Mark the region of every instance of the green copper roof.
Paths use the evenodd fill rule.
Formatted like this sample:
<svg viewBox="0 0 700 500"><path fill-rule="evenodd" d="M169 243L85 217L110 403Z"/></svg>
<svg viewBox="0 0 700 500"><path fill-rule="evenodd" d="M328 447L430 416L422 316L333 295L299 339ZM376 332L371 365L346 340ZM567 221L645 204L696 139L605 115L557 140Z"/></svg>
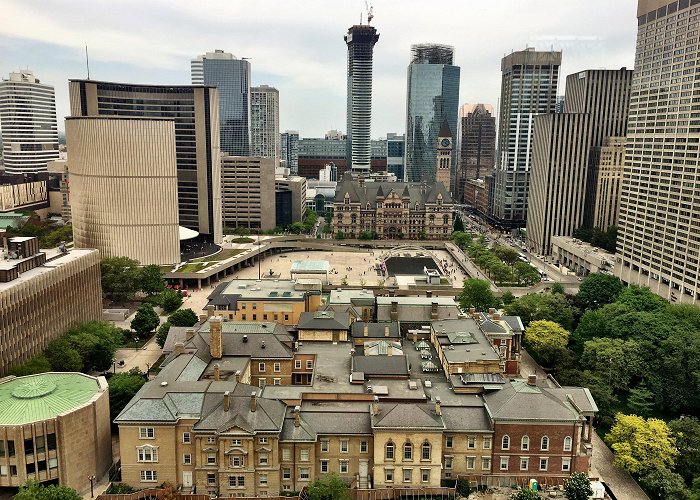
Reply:
<svg viewBox="0 0 700 500"><path fill-rule="evenodd" d="M99 390L97 379L78 373L45 373L11 379L0 383L0 425L20 425L53 418L62 413L67 412L89 401Z"/></svg>

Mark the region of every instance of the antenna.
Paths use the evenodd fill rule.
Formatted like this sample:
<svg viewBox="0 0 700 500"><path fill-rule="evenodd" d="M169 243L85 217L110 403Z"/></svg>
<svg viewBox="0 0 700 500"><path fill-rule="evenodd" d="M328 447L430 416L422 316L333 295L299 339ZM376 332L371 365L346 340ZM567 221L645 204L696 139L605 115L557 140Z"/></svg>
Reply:
<svg viewBox="0 0 700 500"><path fill-rule="evenodd" d="M90 75L89 62L88 47L86 43L85 48L86 61L87 73L87 77L88 81L90 79Z"/></svg>
<svg viewBox="0 0 700 500"><path fill-rule="evenodd" d="M367 1L369 0L365 0L365 5L367 12L367 24L370 25L373 18L374 17L373 12L373 6Z"/></svg>

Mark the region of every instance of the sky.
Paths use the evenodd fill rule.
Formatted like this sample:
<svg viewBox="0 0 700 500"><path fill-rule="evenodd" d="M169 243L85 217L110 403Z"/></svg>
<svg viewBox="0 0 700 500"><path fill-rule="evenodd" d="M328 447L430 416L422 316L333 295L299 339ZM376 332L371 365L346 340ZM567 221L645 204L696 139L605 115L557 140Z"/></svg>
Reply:
<svg viewBox="0 0 700 500"><path fill-rule="evenodd" d="M251 60L253 85L267 84L278 88L280 95L280 130L297 129L303 137L322 137L328 129L346 130L346 75L347 51L343 37L351 25L366 21L365 0L0 0L0 76L6 78L11 71L29 68L42 82L55 86L60 131L65 116L69 115L68 78L86 78L85 45L89 46L90 78L118 82L165 84L190 84L190 59L218 48ZM406 72L412 43L439 43L455 46L455 64L461 67L460 104L482 102L496 105L500 91L500 60L507 53L529 48L563 50L559 94L563 94L565 76L586 69L633 67L636 38L636 0L373 0L374 25L380 34L374 53L372 137L383 137L388 132L405 133Z"/></svg>

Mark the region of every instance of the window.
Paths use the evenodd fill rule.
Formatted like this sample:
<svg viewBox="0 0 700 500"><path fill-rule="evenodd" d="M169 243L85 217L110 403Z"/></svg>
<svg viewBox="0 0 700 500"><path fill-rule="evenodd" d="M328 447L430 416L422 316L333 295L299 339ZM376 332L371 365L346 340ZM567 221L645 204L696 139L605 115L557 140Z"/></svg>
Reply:
<svg viewBox="0 0 700 500"><path fill-rule="evenodd" d="M291 478L291 468L283 468L282 471L282 478L285 480L290 480Z"/></svg>
<svg viewBox="0 0 700 500"><path fill-rule="evenodd" d="M562 458L562 471L568 472L569 470L570 472L571 459L572 458Z"/></svg>
<svg viewBox="0 0 700 500"><path fill-rule="evenodd" d="M328 452L329 450L329 440L325 439L323 440L321 440L321 452Z"/></svg>
<svg viewBox="0 0 700 500"><path fill-rule="evenodd" d="M8 440L7 443L8 457L10 457L11 458L15 456L15 447L14 440ZM54 438L54 444L55 442L55 434L53 434ZM51 449L53 449L52 448L48 448Z"/></svg>
<svg viewBox="0 0 700 500"><path fill-rule="evenodd" d="M268 483L268 477L267 473L260 473L259 476L259 485L262 486L266 486Z"/></svg>
<svg viewBox="0 0 700 500"><path fill-rule="evenodd" d="M300 468L299 471L299 479L302 480L308 480L310 477L310 469L308 468Z"/></svg>
<svg viewBox="0 0 700 500"><path fill-rule="evenodd" d="M255 310L257 309L257 304L255 303L252 304L252 309Z"/></svg>
<svg viewBox="0 0 700 500"><path fill-rule="evenodd" d="M340 452L343 453L348 453L349 443L347 439L341 439L340 442Z"/></svg>
<svg viewBox="0 0 700 500"><path fill-rule="evenodd" d="M453 448L453 436L446 436L445 441L445 447L448 448Z"/></svg>
<svg viewBox="0 0 700 500"><path fill-rule="evenodd" d="M268 465L268 454L266 453L260 453L259 456L259 465Z"/></svg>
<svg viewBox="0 0 700 500"><path fill-rule="evenodd" d="M309 449L307 448L302 448L300 451L300 461L307 462L305 461L309 461Z"/></svg>
<svg viewBox="0 0 700 500"><path fill-rule="evenodd" d="M394 445L392 442L388 442L385 447L385 459L388 460L393 460L394 458Z"/></svg>
<svg viewBox="0 0 700 500"><path fill-rule="evenodd" d="M242 444L242 440L240 439L232 439L231 441L231 445L234 446L240 446Z"/></svg>
<svg viewBox="0 0 700 500"><path fill-rule="evenodd" d="M5 457L5 442L2 440L0 440L0 457Z"/></svg>
<svg viewBox="0 0 700 500"><path fill-rule="evenodd" d="M510 447L510 439L508 435L504 435L502 439L502 449L504 450L508 450Z"/></svg>
<svg viewBox="0 0 700 500"><path fill-rule="evenodd" d="M158 452L157 447L153 447L146 445L148 446L137 447L137 462L158 462Z"/></svg>
<svg viewBox="0 0 700 500"><path fill-rule="evenodd" d="M0 465L0 477L9 475L8 474L8 469L6 465Z"/></svg>
<svg viewBox="0 0 700 500"><path fill-rule="evenodd" d="M216 474L212 473L208 473L207 476L207 484L210 485L215 485L216 483Z"/></svg>
<svg viewBox="0 0 700 500"><path fill-rule="evenodd" d="M539 470L542 471L546 471L548 467L548 458L540 458L539 463Z"/></svg>
<svg viewBox="0 0 700 500"><path fill-rule="evenodd" d="M253 314L252 317L253 321L256 321L257 319L257 314Z"/></svg>
<svg viewBox="0 0 700 500"><path fill-rule="evenodd" d="M501 457L500 462L500 470L508 470L508 467L509 457Z"/></svg>
<svg viewBox="0 0 700 500"><path fill-rule="evenodd" d="M236 476L236 486L240 488L245 487L245 476ZM230 481L231 477L232 479L233 477L232 475L229 480L229 484L231 484Z"/></svg>
<svg viewBox="0 0 700 500"><path fill-rule="evenodd" d="M35 438L35 442L36 452L39 453L43 453L45 450L45 440L44 436L38 436Z"/></svg>
<svg viewBox="0 0 700 500"><path fill-rule="evenodd" d="M520 470L523 471L527 471L529 466L529 458L527 457L521 457L520 460Z"/></svg>
<svg viewBox="0 0 700 500"><path fill-rule="evenodd" d="M153 439L154 437L154 428L152 427L140 427L139 430L139 438L142 439Z"/></svg>
<svg viewBox="0 0 700 500"><path fill-rule="evenodd" d="M543 451L547 451L549 447L549 440L547 436L543 436L541 440L541 450Z"/></svg>
<svg viewBox="0 0 700 500"><path fill-rule="evenodd" d="M260 362L259 365L259 372L264 372L266 371L266 367L264 362Z"/></svg>
<svg viewBox="0 0 700 500"><path fill-rule="evenodd" d="M58 466L58 459L56 458L49 458L48 463L50 471L52 469L56 469Z"/></svg>
<svg viewBox="0 0 700 500"><path fill-rule="evenodd" d="M313 361L311 360L306 360L306 369L309 370L313 369Z"/></svg>
<svg viewBox="0 0 700 500"><path fill-rule="evenodd" d="M366 441L361 441L360 444L360 452L363 453L367 453L368 451L368 442Z"/></svg>
<svg viewBox="0 0 700 500"><path fill-rule="evenodd" d="M321 470L322 473L327 473L329 470L329 461L327 460L321 460L320 464L321 466L320 470Z"/></svg>
<svg viewBox="0 0 700 500"><path fill-rule="evenodd" d="M281 379L279 378L274 378L273 380L273 384L274 386L278 386L281 385Z"/></svg>
<svg viewBox="0 0 700 500"><path fill-rule="evenodd" d="M282 460L283 460L287 461L291 459L291 453L290 449L287 448L283 448L282 451Z"/></svg>
<svg viewBox="0 0 700 500"><path fill-rule="evenodd" d="M143 470L141 471L140 472L140 480L143 482L156 482L157 480L157 473L156 471L148 470Z"/></svg>
<svg viewBox="0 0 700 500"><path fill-rule="evenodd" d="M471 470L475 469L476 461L476 457L474 456L469 456L467 457L466 458L466 463L467 469Z"/></svg>
<svg viewBox="0 0 700 500"><path fill-rule="evenodd" d="M189 432L183 432L182 438L182 442L186 444L192 443L191 442L191 436Z"/></svg>
<svg viewBox="0 0 700 500"><path fill-rule="evenodd" d="M484 436L483 439L483 449L488 450L486 449L491 449L492 439L490 436Z"/></svg>
<svg viewBox="0 0 700 500"><path fill-rule="evenodd" d="M476 447L476 437L474 436L468 436L467 441L467 448L470 449L475 449Z"/></svg>
<svg viewBox="0 0 700 500"><path fill-rule="evenodd" d="M232 455L234 456L230 456L229 461L230 466L236 468L242 467L244 462L243 461L243 457L238 455Z"/></svg>
<svg viewBox="0 0 700 500"><path fill-rule="evenodd" d="M445 456L444 463L444 468L447 469L451 469L453 465L453 457L451 456Z"/></svg>
<svg viewBox="0 0 700 500"><path fill-rule="evenodd" d="M207 443L210 444L215 444L216 442L216 438L214 437L207 437Z"/></svg>
<svg viewBox="0 0 700 500"><path fill-rule="evenodd" d="M207 466L208 465L216 465L217 461L217 455L214 453L208 453L206 459Z"/></svg>
<svg viewBox="0 0 700 500"><path fill-rule="evenodd" d="M191 454L184 454L183 457L183 464L186 465L191 465L192 461L191 460Z"/></svg>
<svg viewBox="0 0 700 500"><path fill-rule="evenodd" d="M301 365L302 366L301 360L297 359L296 361L295 359L295 369L301 369Z"/></svg>
<svg viewBox="0 0 700 500"><path fill-rule="evenodd" d="M385 482L389 482L389 483L393 482L393 472L395 472L391 469L385 469Z"/></svg>
<svg viewBox="0 0 700 500"><path fill-rule="evenodd" d="M406 460L412 460L412 444L410 443L405 443L403 449L403 459Z"/></svg>
<svg viewBox="0 0 700 500"><path fill-rule="evenodd" d="M403 482L411 482L412 478L412 469L403 469Z"/></svg>
<svg viewBox="0 0 700 500"><path fill-rule="evenodd" d="M259 444L267 444L268 442L268 437L264 436L260 437L259 438Z"/></svg>
<svg viewBox="0 0 700 500"><path fill-rule="evenodd" d="M275 372L280 372L281 370L281 364L279 362L275 362L273 366L274 373Z"/></svg>
<svg viewBox="0 0 700 500"><path fill-rule="evenodd" d="M430 460L431 456L431 447L429 443L428 442L424 442L421 448L421 460Z"/></svg>
<svg viewBox="0 0 700 500"><path fill-rule="evenodd" d="M572 439L570 436L566 436L564 440L564 445L563 450L567 452L571 451L572 449Z"/></svg>
<svg viewBox="0 0 700 500"><path fill-rule="evenodd" d="M529 437L527 436L523 436L521 439L521 450L527 451L529 448Z"/></svg>
<svg viewBox="0 0 700 500"><path fill-rule="evenodd" d="M347 460L340 460L340 473L343 474L347 474L349 470L349 461Z"/></svg>
<svg viewBox="0 0 700 500"><path fill-rule="evenodd" d="M425 483L429 482L430 478L430 469L421 469L421 482Z"/></svg>

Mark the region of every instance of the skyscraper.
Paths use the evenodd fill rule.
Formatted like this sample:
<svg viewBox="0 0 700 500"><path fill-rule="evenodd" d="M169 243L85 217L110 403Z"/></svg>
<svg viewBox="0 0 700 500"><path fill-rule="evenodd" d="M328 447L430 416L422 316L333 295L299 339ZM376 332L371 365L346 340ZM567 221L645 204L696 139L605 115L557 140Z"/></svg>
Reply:
<svg viewBox="0 0 700 500"><path fill-rule="evenodd" d="M405 170L409 182L417 182L426 177L430 180L434 180L438 135L445 119L452 134L453 144L458 127L458 120L460 68L453 65L454 47L437 44L420 44L411 46L411 61L408 67L407 85L406 150ZM457 148L452 150L452 166L456 165ZM451 185L444 186L449 192L454 184L454 171L451 171Z"/></svg>
<svg viewBox="0 0 700 500"><path fill-rule="evenodd" d="M492 172L495 164L495 147L496 135L495 118L492 105L487 104L465 104L460 109L459 133L460 139L460 145L459 166L456 185L457 200L463 200L463 187L467 180L480 178Z"/></svg>
<svg viewBox="0 0 700 500"><path fill-rule="evenodd" d="M528 47L526 50L512 53L502 58L502 81L500 101L497 166L492 204L492 222L504 228L515 228L523 226L526 218L532 148L533 120L535 115L555 112L557 90L561 60L561 52L550 51L540 52Z"/></svg>
<svg viewBox="0 0 700 500"><path fill-rule="evenodd" d="M700 169L697 156L700 139L700 127L691 112L691 106L700 90L700 83L692 72L700 54L697 43L697 28L691 18L700 12L700 7L687 0L672 3L665 0L641 0L637 8L638 30L626 144L626 155L622 183L615 273L626 283L648 286L656 293L674 302L697 302L700 297L700 253L697 245L700 240ZM676 68L682 56L684 70Z"/></svg>
<svg viewBox="0 0 700 500"><path fill-rule="evenodd" d="M227 53L222 50L216 50L199 56L191 61L191 69L192 83L197 85L217 86L219 91L220 141L222 154L245 156L250 155L251 143L251 122L250 78L251 70L250 63L244 59L238 59L232 53Z"/></svg>
<svg viewBox="0 0 700 500"><path fill-rule="evenodd" d="M369 173L371 168L371 119L372 85L373 47L380 37L375 28L369 25L355 25L350 28L344 38L348 48L347 71L347 162L354 172L363 173Z"/></svg>
<svg viewBox="0 0 700 500"><path fill-rule="evenodd" d="M222 233L221 202L221 169L219 148L218 89L206 86L183 86L126 84L88 80L69 80L71 114L74 117L112 116L173 119L176 149L178 218L180 225L199 232L203 239L217 243L221 243Z"/></svg>
<svg viewBox="0 0 700 500"><path fill-rule="evenodd" d="M40 82L29 69L10 73L9 79L0 81L0 127L2 131L3 152L5 172L13 174L33 173L47 170L47 163L59 158L57 124L54 87Z"/></svg>
<svg viewBox="0 0 700 500"><path fill-rule="evenodd" d="M286 165L294 176L298 174L299 133L300 132L293 130L288 130L281 134L280 137L281 161L286 162Z"/></svg>
<svg viewBox="0 0 700 500"><path fill-rule="evenodd" d="M251 87L251 129L252 141L251 156L273 158L276 167L280 161L279 102L279 93L276 88L265 85L255 87Z"/></svg>

